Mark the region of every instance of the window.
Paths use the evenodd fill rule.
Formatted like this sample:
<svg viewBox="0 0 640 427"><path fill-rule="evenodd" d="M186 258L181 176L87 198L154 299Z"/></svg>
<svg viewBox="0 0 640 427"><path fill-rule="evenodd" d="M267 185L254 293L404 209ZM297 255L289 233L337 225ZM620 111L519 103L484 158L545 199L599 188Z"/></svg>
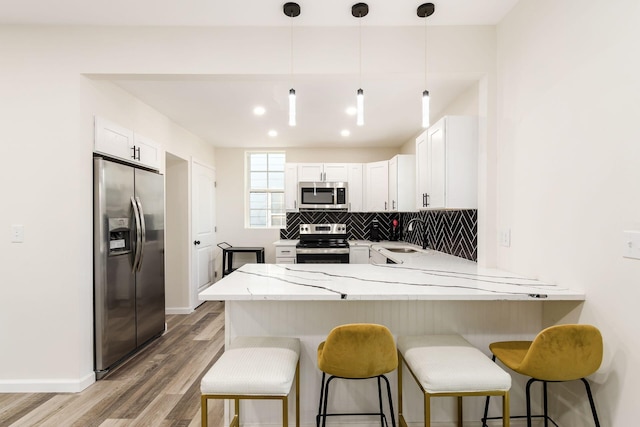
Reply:
<svg viewBox="0 0 640 427"><path fill-rule="evenodd" d="M247 152L246 165L248 189L247 213L245 222L249 228L285 228L285 201L284 197L285 169L285 152Z"/></svg>

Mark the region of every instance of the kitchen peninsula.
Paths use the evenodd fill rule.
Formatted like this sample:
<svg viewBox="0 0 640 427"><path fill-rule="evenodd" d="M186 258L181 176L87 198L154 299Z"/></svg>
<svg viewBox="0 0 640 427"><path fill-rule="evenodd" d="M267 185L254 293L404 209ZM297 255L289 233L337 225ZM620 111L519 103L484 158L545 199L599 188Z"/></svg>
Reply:
<svg viewBox="0 0 640 427"><path fill-rule="evenodd" d="M321 375L316 366L316 348L334 326L346 323L367 322L385 324L396 336L429 333L459 333L487 354L489 342L507 339L531 339L543 326L542 315L544 304L563 304L567 311L574 308L585 298L583 293L497 270L480 268L474 262L429 250L395 256L399 264L247 264L201 293L200 300L226 300L226 344L236 336L249 335L290 336L301 338L301 421L303 426L314 426ZM377 405L375 385L342 381L335 385L333 408L339 412ZM243 417L248 424L275 425L279 419L278 406L256 400L243 406ZM408 420L421 420L421 394L410 381L405 386L405 413ZM433 421L453 420L455 412L453 399L436 399L433 403ZM465 419L478 419L483 401L479 398L467 398L465 402ZM513 399L512 407L515 412L522 403L520 397ZM393 253L374 245L372 249L393 257ZM395 403L397 397L395 386L391 386ZM395 385L395 372L388 377Z"/></svg>

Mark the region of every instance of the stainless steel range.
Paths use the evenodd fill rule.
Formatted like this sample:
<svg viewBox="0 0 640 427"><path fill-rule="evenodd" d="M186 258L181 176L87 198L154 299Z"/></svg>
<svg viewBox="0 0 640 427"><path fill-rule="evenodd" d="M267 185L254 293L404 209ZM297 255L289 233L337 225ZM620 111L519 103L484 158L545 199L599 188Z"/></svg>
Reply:
<svg viewBox="0 0 640 427"><path fill-rule="evenodd" d="M300 224L300 241L296 247L296 263L349 263L349 245L347 241L347 237L346 224Z"/></svg>

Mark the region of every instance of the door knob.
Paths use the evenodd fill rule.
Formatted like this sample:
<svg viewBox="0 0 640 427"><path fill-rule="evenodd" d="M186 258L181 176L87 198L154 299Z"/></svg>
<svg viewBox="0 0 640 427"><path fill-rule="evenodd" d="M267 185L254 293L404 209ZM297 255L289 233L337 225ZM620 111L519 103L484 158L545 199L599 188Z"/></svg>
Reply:
<svg viewBox="0 0 640 427"><path fill-rule="evenodd" d="M194 243L194 245L199 245L201 242L199 240L195 240Z"/></svg>

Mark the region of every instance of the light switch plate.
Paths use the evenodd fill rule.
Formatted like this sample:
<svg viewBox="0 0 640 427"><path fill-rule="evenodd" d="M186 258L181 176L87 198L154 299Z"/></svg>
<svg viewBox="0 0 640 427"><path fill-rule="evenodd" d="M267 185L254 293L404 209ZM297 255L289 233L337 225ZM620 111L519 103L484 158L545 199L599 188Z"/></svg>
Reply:
<svg viewBox="0 0 640 427"><path fill-rule="evenodd" d="M640 231L623 231L623 257L636 259L640 259Z"/></svg>
<svg viewBox="0 0 640 427"><path fill-rule="evenodd" d="M510 233L510 229L506 228L508 229L505 229L501 230L499 237L500 241L500 245L504 247L510 247L510 238L511 240Z"/></svg>
<svg viewBox="0 0 640 427"><path fill-rule="evenodd" d="M24 226L22 225L12 225L11 228L11 242L16 243L20 243L24 242Z"/></svg>

